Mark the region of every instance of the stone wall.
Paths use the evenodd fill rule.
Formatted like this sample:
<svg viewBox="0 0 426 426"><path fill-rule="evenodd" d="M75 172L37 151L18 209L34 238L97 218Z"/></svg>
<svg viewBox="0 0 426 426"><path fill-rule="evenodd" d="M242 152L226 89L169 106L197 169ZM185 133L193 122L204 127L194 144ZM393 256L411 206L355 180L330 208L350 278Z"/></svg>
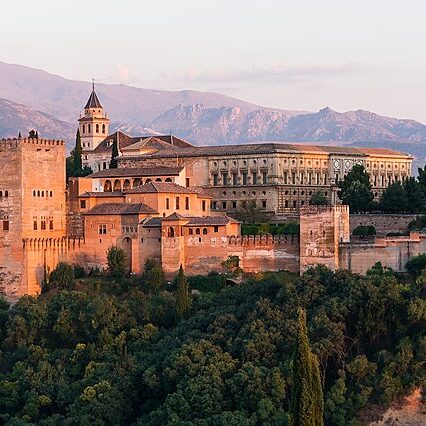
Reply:
<svg viewBox="0 0 426 426"><path fill-rule="evenodd" d="M350 229L351 235L356 226L374 226L376 229L377 235L383 236L391 232L405 232L410 222L418 217L418 215L398 214L350 214Z"/></svg>
<svg viewBox="0 0 426 426"><path fill-rule="evenodd" d="M71 238L84 238L84 214L77 212L70 212L66 214L67 236Z"/></svg>

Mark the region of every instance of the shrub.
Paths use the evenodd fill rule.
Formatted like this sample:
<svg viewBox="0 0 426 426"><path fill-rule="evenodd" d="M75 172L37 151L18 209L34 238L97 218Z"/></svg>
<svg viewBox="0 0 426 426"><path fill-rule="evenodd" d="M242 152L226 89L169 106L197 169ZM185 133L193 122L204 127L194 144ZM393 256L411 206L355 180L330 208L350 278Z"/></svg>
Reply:
<svg viewBox="0 0 426 426"><path fill-rule="evenodd" d="M165 275L160 262L156 259L147 259L144 266L144 270L142 278L142 287L145 292L149 294L158 294L165 286L166 281L165 279Z"/></svg>
<svg viewBox="0 0 426 426"><path fill-rule="evenodd" d="M415 276L419 276L422 271L422 270L426 268L426 253L413 257L407 262L406 267L407 271L412 275Z"/></svg>
<svg viewBox="0 0 426 426"><path fill-rule="evenodd" d="M127 266L127 256L126 252L122 249L116 246L111 246L108 250L107 255L108 271L111 277L115 279L119 280L123 279L126 272Z"/></svg>
<svg viewBox="0 0 426 426"><path fill-rule="evenodd" d="M50 273L49 280L49 287L53 286L57 286L64 289L71 289L75 278L75 271L73 266L65 262L59 262L56 268Z"/></svg>
<svg viewBox="0 0 426 426"><path fill-rule="evenodd" d="M374 226L370 225L368 226L360 225L353 230L352 235L361 237L362 238L369 236L373 236L376 235L376 230Z"/></svg>

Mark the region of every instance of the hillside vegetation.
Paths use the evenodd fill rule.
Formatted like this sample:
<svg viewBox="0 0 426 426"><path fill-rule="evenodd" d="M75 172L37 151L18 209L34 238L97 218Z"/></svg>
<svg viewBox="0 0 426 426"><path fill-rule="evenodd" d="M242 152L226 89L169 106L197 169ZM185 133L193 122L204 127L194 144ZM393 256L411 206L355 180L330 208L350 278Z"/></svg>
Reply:
<svg viewBox="0 0 426 426"><path fill-rule="evenodd" d="M426 288L424 275L402 282L391 272L378 265L364 277L344 271L333 272L323 267L312 269L299 278L285 272L247 277L242 285L229 287L221 276L212 275L191 280L190 285L198 288L189 301L185 297L186 280L182 273L176 283L166 284L162 272L152 265L147 267L143 277L93 277L74 280L69 268L63 265L40 297L22 297L10 310L5 300L0 303L0 421L8 425L257 425L284 425L290 423L291 399L293 391L292 364L299 307L306 310L310 347L318 359L324 398L324 420L326 425L355 425L361 409L372 403L387 405L397 396L426 383Z"/></svg>

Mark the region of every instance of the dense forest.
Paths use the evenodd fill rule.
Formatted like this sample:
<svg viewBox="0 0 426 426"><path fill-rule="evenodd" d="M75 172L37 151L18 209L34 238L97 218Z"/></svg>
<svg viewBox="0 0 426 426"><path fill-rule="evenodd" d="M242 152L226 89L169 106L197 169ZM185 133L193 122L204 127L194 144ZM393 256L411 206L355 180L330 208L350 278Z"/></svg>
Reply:
<svg viewBox="0 0 426 426"><path fill-rule="evenodd" d="M333 272L323 267L313 268L300 277L284 272L245 276L243 284L232 284L223 276L215 274L187 279L182 270L174 282L167 283L159 266L151 262L142 276L123 277L122 271L111 271L109 276L81 277L81 270L63 264L53 272L39 297L24 296L12 306L0 298L0 422L9 425L278 425L291 424L291 400L296 388L292 372L299 311L303 308L306 314L310 347L318 362L322 388L325 425L360 425L359 413L369 404L385 405L416 386L426 386L426 276L416 269L410 277L399 277L377 264L365 277L344 271Z"/></svg>

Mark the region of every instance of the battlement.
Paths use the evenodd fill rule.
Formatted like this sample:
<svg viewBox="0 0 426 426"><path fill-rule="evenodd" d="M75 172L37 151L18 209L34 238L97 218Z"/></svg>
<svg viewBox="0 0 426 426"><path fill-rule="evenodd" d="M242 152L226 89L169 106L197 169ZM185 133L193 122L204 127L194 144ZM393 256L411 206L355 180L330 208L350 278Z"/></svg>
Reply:
<svg viewBox="0 0 426 426"><path fill-rule="evenodd" d="M60 238L28 238L22 239L23 248L38 248L36 249L43 248L60 248L80 246L84 242L84 238L77 238L64 237Z"/></svg>
<svg viewBox="0 0 426 426"><path fill-rule="evenodd" d="M267 234L262 236L258 235L249 235L239 237L233 236L227 237L227 241L229 245L236 246L299 246L299 235L275 235Z"/></svg>
<svg viewBox="0 0 426 426"><path fill-rule="evenodd" d="M33 145L54 146L64 146L65 142L62 140L37 138L2 138L0 141L0 147L16 147L20 145Z"/></svg>
<svg viewBox="0 0 426 426"><path fill-rule="evenodd" d="M349 206L347 205L342 205L338 204L336 205L318 206L312 205L308 206L304 206L300 208L300 215L303 216L317 215L319 214L337 212L347 214L349 214Z"/></svg>

